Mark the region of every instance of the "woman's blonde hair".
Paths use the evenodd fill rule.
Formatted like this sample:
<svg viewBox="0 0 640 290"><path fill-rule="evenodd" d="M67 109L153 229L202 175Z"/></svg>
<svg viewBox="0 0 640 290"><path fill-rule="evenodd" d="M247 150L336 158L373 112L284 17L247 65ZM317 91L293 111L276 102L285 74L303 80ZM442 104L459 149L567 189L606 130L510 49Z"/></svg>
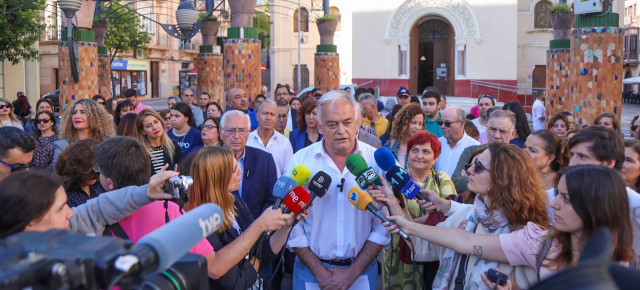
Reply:
<svg viewBox="0 0 640 290"><path fill-rule="evenodd" d="M166 150L172 162L174 159L174 155L175 147L173 141L169 137L166 132L164 120L156 111L149 109L143 109L137 116L136 125L138 133L138 140L145 148L150 155L152 150L147 137L144 133L144 127L143 122L144 118L148 116L152 116L159 120L163 127L161 139L162 144Z"/></svg>
<svg viewBox="0 0 640 290"><path fill-rule="evenodd" d="M90 126L91 138L98 143L99 143L115 135L114 125L105 108L96 102L90 99L80 99L75 101L63 112L60 123L60 139L66 139L70 142L74 142L77 141L77 130L73 127L72 118L74 109L78 104L82 104L86 110Z"/></svg>
<svg viewBox="0 0 640 290"><path fill-rule="evenodd" d="M233 218L236 214L236 209L234 205L235 198L228 190L228 186L234 172L234 167L233 162L234 158L231 150L216 146L211 147L205 147L199 150L193 159L190 169L190 174L194 180L194 184L189 191L189 200L184 207L187 211L206 203L214 203L220 206L225 216L224 221L217 232L223 232L232 227L233 222Z"/></svg>
<svg viewBox="0 0 640 290"><path fill-rule="evenodd" d="M9 116L12 122L22 124L22 123L15 113L14 111L15 109L12 103L3 98L0 98L0 102L2 102L10 106L10 111Z"/></svg>

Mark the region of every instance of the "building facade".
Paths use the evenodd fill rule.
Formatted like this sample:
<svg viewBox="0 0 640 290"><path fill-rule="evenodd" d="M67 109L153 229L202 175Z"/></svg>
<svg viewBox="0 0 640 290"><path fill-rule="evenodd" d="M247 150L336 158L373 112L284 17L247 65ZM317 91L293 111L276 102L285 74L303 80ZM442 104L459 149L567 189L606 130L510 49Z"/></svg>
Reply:
<svg viewBox="0 0 640 290"><path fill-rule="evenodd" d="M636 77L640 76L639 60L638 43L639 45L638 34L640 23L640 13L637 9L640 1L636 0L626 0L624 3L624 56L623 64L624 70L624 78ZM623 92L633 90L637 93L637 89L636 85L624 85Z"/></svg>

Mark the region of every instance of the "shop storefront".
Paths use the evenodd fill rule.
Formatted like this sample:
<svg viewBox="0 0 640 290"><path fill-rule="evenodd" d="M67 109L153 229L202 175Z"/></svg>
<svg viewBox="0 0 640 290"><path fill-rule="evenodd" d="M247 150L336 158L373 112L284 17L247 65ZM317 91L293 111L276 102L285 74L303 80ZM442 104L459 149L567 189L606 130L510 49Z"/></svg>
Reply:
<svg viewBox="0 0 640 290"><path fill-rule="evenodd" d="M137 90L137 96L147 96L147 91L149 63L150 62L141 60L122 60L114 59L111 65L112 74L113 94L115 97L119 97L128 89L132 88Z"/></svg>

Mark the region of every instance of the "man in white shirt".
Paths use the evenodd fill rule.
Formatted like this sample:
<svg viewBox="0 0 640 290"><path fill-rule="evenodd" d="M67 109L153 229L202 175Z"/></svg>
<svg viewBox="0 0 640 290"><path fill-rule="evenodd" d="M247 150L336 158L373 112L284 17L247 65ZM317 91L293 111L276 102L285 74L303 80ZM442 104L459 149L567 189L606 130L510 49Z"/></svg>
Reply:
<svg viewBox="0 0 640 290"><path fill-rule="evenodd" d="M298 151L292 158L284 174L289 174L297 164L303 164L310 168L313 175L321 170L332 178L328 191L324 197L315 199L306 218L292 230L287 246L297 254L293 276L293 289L304 289L310 287L345 289L376 289L377 267L375 258L390 241L390 235L375 216L368 212L362 211L351 205L347 195L350 189L357 185L355 178L344 165L349 154L358 153L377 173L383 173L374 160L375 149L364 143L357 141L356 136L359 127L360 109L354 98L341 91L331 91L321 97L317 105L319 128L324 136L323 140Z"/></svg>
<svg viewBox="0 0 640 290"><path fill-rule="evenodd" d="M545 98L545 92L540 92L537 97L533 104L532 109L533 128L535 132L537 130L545 129L545 108L544 104Z"/></svg>
<svg viewBox="0 0 640 290"><path fill-rule="evenodd" d="M293 154L292 146L288 138L274 130L277 122L277 106L275 102L271 100L265 100L258 106L257 117L259 124L258 128L249 134L249 138L247 142L247 146L254 147L270 153L274 159L278 178L282 175L285 167L288 163Z"/></svg>
<svg viewBox="0 0 640 290"><path fill-rule="evenodd" d="M435 167L437 171L444 171L450 176L452 176L455 170L458 161L465 148L474 145L479 145L480 143L466 134L464 130L465 117L465 113L463 109L456 106L451 106L442 111L441 120L438 121L443 131L443 137L438 138L442 145L441 153L436 162Z"/></svg>
<svg viewBox="0 0 640 290"><path fill-rule="evenodd" d="M489 115L488 117L487 113L490 108L495 106L495 101L491 95L482 95L478 100L478 109L479 117L471 121L477 128L480 136L484 136L485 134L487 124Z"/></svg>

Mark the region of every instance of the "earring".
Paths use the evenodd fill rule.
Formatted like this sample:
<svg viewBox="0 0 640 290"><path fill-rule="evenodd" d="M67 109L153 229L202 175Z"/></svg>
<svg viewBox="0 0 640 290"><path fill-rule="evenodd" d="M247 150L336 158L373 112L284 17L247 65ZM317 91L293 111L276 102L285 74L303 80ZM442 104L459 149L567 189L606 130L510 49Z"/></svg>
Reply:
<svg viewBox="0 0 640 290"><path fill-rule="evenodd" d="M542 171L543 175L546 175L544 176L548 175L551 170L550 166L548 163Z"/></svg>

